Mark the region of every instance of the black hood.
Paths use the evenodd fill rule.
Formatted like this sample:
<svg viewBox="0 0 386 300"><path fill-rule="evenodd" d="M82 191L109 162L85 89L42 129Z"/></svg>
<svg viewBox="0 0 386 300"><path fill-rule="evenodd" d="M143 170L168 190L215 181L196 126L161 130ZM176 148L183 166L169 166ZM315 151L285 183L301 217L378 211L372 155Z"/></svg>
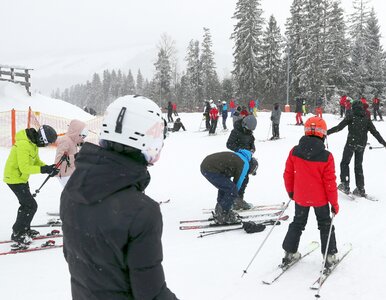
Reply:
<svg viewBox="0 0 386 300"><path fill-rule="evenodd" d="M72 175L65 188L62 194L68 194L67 198L75 202L85 204L91 204L102 201L107 197L123 189L134 188L140 191L144 191L150 180L150 176L147 170L146 161L133 158L127 155L115 152L90 143L85 143L78 155L75 162L76 170Z"/></svg>
<svg viewBox="0 0 386 300"><path fill-rule="evenodd" d="M327 154L329 153L325 151L325 146L323 141L321 138L313 136L303 136L300 140L298 145L294 148L293 154L303 159L310 161L326 161L328 158L328 154L326 157L326 152Z"/></svg>

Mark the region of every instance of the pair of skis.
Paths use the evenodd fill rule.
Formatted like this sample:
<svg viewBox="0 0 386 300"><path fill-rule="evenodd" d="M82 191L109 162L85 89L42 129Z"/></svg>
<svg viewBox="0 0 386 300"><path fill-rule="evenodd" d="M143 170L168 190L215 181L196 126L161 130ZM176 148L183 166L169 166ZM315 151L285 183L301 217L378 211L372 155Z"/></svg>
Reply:
<svg viewBox="0 0 386 300"><path fill-rule="evenodd" d="M281 264L265 279L262 282L267 285L271 285L284 275L286 272L294 266L305 257L306 257L319 248L319 242L313 241L304 248L302 255L299 259L295 260L288 264ZM351 242L347 244L343 245L340 258L337 263L328 268L325 268L323 271L310 287L310 289L315 290L319 290L327 279L347 255L351 252L352 248Z"/></svg>
<svg viewBox="0 0 386 300"><path fill-rule="evenodd" d="M347 197L351 200L353 201L359 199L364 199L375 202L379 201L379 199L373 196L367 194L364 196L359 196L352 193L353 192L346 193L343 191L339 189L338 189L341 194Z"/></svg>
<svg viewBox="0 0 386 300"><path fill-rule="evenodd" d="M38 246L22 245L15 243L16 244L11 244L15 242L11 240L0 241L0 244L10 244L11 248L11 250L0 252L0 256L12 254L14 254L32 252L50 249L63 247L63 244L56 244L55 240L53 239L57 238L64 237L63 236L59 230L52 230L52 231L44 235L37 236L32 239L33 241L37 241L46 240L46 241Z"/></svg>

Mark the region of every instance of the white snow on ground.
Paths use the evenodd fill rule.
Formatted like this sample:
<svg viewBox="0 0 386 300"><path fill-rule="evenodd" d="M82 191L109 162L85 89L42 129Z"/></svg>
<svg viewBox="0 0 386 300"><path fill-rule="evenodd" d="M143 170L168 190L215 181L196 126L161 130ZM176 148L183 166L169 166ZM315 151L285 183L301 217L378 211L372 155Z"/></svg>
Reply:
<svg viewBox="0 0 386 300"><path fill-rule="evenodd" d="M199 230L179 231L179 220L204 217L201 209L215 206L217 191L200 173L200 163L207 154L227 150L225 145L230 131L209 137L206 132L198 132L202 115L198 113L187 114L181 113L180 117L187 128L186 132L171 133L167 139L159 162L149 170L153 178L146 192L158 202L171 198L171 202L162 206L164 225L163 243L164 251L164 267L168 286L181 299L197 300L226 299L314 299L315 292L308 288L317 277L321 266L322 256L318 250L303 260L272 286L265 286L260 282L280 262L283 255L281 245L290 221L284 222L275 229L243 279L241 275L270 229L254 234L247 234L243 231L235 231L197 239ZM355 249L338 267L325 284L320 293L323 299L348 299L353 300L366 299L381 299L385 291L384 283L386 260L385 220L386 198L385 172L386 158L385 149L375 150L366 149L363 165L367 192L380 199L379 203L366 200L351 201L340 194L340 211L335 220L338 247L350 241ZM61 249L53 249L40 252L0 256L1 299L15 299L58 300L71 299L70 277ZM266 204L288 201L282 178L285 161L290 150L303 134L303 127L288 125L295 123L295 114L283 112L280 128L281 136L286 138L273 142L257 142L256 156L260 162L256 177L251 177L245 196L246 200L255 204ZM18 206L17 198L2 181L0 187L1 204L0 231L0 240L9 239ZM48 218L45 212L58 210L61 186L55 179L50 179L37 196L39 208L32 223L45 222ZM329 150L334 154L338 179L340 161L347 134L346 130L328 137ZM314 215L311 211L307 227L301 239L300 248L313 240L320 240ZM258 124L255 133L256 140L264 140L269 136L270 114L261 112L258 116ZM55 148L40 149L40 156L46 163L53 163ZM45 175L34 175L30 177L30 190L35 191L45 179ZM61 115L66 114L79 118L78 110L66 104L60 107ZM0 168L2 171L10 149L0 148ZM329 128L339 123L338 116L324 115ZM375 122L377 128L386 139L386 123ZM294 211L292 202L286 213L292 218ZM379 145L370 134L369 140L372 145ZM0 251L4 251L7 247L1 244ZM232 127L230 119L227 126ZM0 102L5 100L0 95Z"/></svg>

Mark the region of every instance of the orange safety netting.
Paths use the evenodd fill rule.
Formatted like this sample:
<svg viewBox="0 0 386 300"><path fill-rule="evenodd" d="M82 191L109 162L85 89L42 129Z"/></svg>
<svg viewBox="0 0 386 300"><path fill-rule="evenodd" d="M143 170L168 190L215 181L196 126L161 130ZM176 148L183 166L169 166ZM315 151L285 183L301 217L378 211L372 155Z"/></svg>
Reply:
<svg viewBox="0 0 386 300"><path fill-rule="evenodd" d="M44 124L52 126L55 129L59 136L64 135L67 131L68 126L71 120L66 118L33 111L30 108L29 111L19 111L13 110L4 112L0 112L0 147L9 147L13 146L15 133L26 128L33 128L37 129ZM98 143L99 132L102 121L102 117L97 117L93 119L85 122L89 131L89 135L86 139L87 142Z"/></svg>

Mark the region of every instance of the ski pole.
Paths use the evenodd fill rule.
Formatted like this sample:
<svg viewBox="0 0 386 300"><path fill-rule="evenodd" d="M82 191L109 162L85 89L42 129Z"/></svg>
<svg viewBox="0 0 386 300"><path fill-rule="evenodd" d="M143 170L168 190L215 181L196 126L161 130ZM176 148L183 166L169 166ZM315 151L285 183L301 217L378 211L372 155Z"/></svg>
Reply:
<svg viewBox="0 0 386 300"><path fill-rule="evenodd" d="M55 169L58 169L65 160L67 160L68 156L67 152L65 152L58 162L55 165ZM37 190L36 189L34 194L32 194L33 197L37 197L36 196L40 191L43 186L44 186L51 176L51 174L49 174L40 187Z"/></svg>
<svg viewBox="0 0 386 300"><path fill-rule="evenodd" d="M369 148L370 150L375 149L382 149L386 147L384 146L374 146L376 147L372 146L369 146Z"/></svg>
<svg viewBox="0 0 386 300"><path fill-rule="evenodd" d="M270 131L271 133L272 122L270 122L269 128L267 136L267 141L269 139Z"/></svg>
<svg viewBox="0 0 386 300"><path fill-rule="evenodd" d="M332 213L331 223L330 226L327 242L324 256L322 268L320 272L321 276L323 273L323 271L325 267L327 256L329 246L330 242L330 239L332 231L333 226L333 222L335 215L335 213ZM316 298L320 298L320 291L321 287L320 284L320 280L319 282L319 286L316 294L315 295ZM320 278L321 280L321 277Z"/></svg>
<svg viewBox="0 0 386 300"><path fill-rule="evenodd" d="M288 207L292 199L289 199L280 215L277 218L271 229L255 253L251 260L247 266L243 271L242 277L246 274L249 268L256 257L260 251L270 235L273 231L276 226L279 222L285 211Z"/></svg>

